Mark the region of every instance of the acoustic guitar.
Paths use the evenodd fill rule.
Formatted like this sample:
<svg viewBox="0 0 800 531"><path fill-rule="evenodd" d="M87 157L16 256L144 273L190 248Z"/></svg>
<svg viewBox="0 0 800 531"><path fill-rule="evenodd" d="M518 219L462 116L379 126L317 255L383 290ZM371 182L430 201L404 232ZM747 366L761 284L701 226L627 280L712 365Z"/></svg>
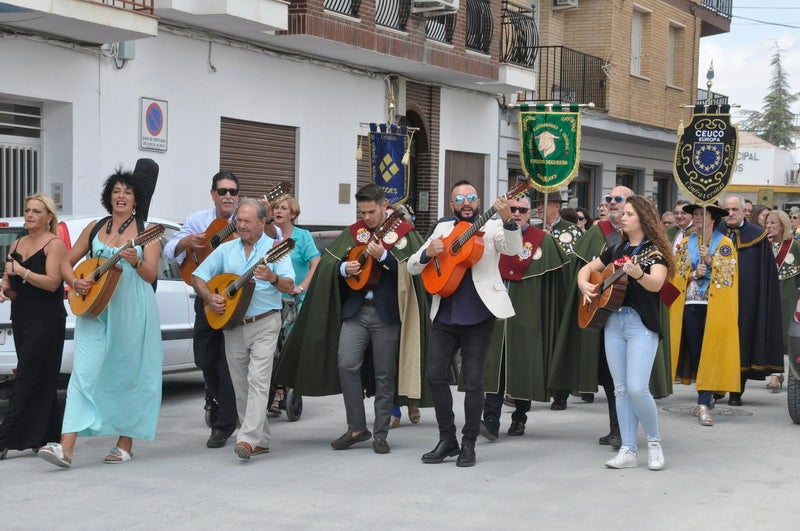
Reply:
<svg viewBox="0 0 800 531"><path fill-rule="evenodd" d="M185 283L192 287L192 275L197 268L220 244L233 239L236 232L236 220L230 221L225 218L216 218L209 226L203 234L203 245L197 248L187 249L184 260L180 267L180 274ZM285 198L290 192L287 183L282 182L261 197L271 204L276 203Z"/></svg>
<svg viewBox="0 0 800 531"><path fill-rule="evenodd" d="M448 297L457 289L466 271L482 257L484 247L481 229L485 224L497 211L492 206L473 223L462 221L457 223L450 234L443 238L444 251L432 259L422 271L421 275L423 284L428 293ZM506 199L515 199L525 193L533 186L530 178L520 182L505 194Z"/></svg>
<svg viewBox="0 0 800 531"><path fill-rule="evenodd" d="M137 246L145 246L156 241L165 231L164 225L156 224L150 226L137 236L125 244L110 258L106 260L94 257L83 261L74 268L74 275L76 279L91 279L93 283L86 295L80 295L74 290L69 290L69 304L74 315L81 316L97 317L103 312L114 293L122 273L121 269L114 267L120 260L122 251Z"/></svg>
<svg viewBox="0 0 800 531"><path fill-rule="evenodd" d="M222 273L215 276L208 281L207 286L212 293L220 294L224 297L226 304L224 312L220 314L214 311L207 302L204 306L205 314L210 326L215 329L231 328L241 323L248 308L255 288L255 283L251 282L256 268L260 265L275 262L287 256L295 246L295 239L288 238L280 242L253 266L240 276L234 274Z"/></svg>
<svg viewBox="0 0 800 531"><path fill-rule="evenodd" d="M616 269L613 262L607 265L602 272L591 271L589 283L597 285L595 292L599 294L586 303L582 294L579 298L578 309L578 327L596 331L601 330L611 314L619 309L624 300L628 283L628 278L622 268ZM645 267L654 263L656 258L664 256L656 248L646 253L632 256L632 261L641 267Z"/></svg>
<svg viewBox="0 0 800 531"><path fill-rule="evenodd" d="M357 291L362 289L371 290L375 288L379 282L382 270L377 261L367 251L368 244L362 244L354 247L348 251L346 261L358 261L361 267L361 272L357 275L350 276L345 279L348 286L352 289ZM378 243L405 218L407 214L405 208L400 205L393 205L394 212L374 231L370 241Z"/></svg>

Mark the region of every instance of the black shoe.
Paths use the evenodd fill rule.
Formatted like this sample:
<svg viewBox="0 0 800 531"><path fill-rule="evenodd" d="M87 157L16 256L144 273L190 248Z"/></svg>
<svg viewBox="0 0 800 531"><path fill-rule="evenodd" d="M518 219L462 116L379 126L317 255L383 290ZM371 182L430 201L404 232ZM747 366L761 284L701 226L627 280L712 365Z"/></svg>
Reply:
<svg viewBox="0 0 800 531"><path fill-rule="evenodd" d="M492 424L490 424L485 420L480 423L479 427L479 431L480 435L491 441L495 441L498 439L499 431L499 426Z"/></svg>
<svg viewBox="0 0 800 531"><path fill-rule="evenodd" d="M594 401L594 393L581 393L580 397L584 402L589 403L593 403Z"/></svg>
<svg viewBox="0 0 800 531"><path fill-rule="evenodd" d="M213 429L211 435L205 445L209 448L219 448L224 447L230 434L221 430Z"/></svg>
<svg viewBox="0 0 800 531"><path fill-rule="evenodd" d="M621 446L621 434L617 431L612 431L607 435L599 438L598 443L601 445L609 445L617 451Z"/></svg>
<svg viewBox="0 0 800 531"><path fill-rule="evenodd" d="M737 393L731 393L728 401L728 405L733 406L742 406L741 394Z"/></svg>
<svg viewBox="0 0 800 531"><path fill-rule="evenodd" d="M555 411L564 410L567 408L567 398L562 398L555 397L551 405L550 409Z"/></svg>
<svg viewBox="0 0 800 531"><path fill-rule="evenodd" d="M330 443L332 448L336 450L340 450L348 448L354 444L369 440L372 436L371 432L366 429L355 435L354 435L349 431Z"/></svg>
<svg viewBox="0 0 800 531"><path fill-rule="evenodd" d="M475 450L474 445L464 444L462 443L460 452L456 462L456 466L461 467L471 467L475 465L476 461Z"/></svg>
<svg viewBox="0 0 800 531"><path fill-rule="evenodd" d="M520 421L512 421L512 422L507 432L509 436L520 436L524 435L525 431L525 423Z"/></svg>
<svg viewBox="0 0 800 531"><path fill-rule="evenodd" d="M390 447L388 443L385 438L378 438L376 437L373 441L373 449L376 454L388 454L390 451Z"/></svg>
<svg viewBox="0 0 800 531"><path fill-rule="evenodd" d="M455 440L440 440L436 447L431 451L423 455L421 459L423 463L432 464L440 463L447 457L459 455L459 443Z"/></svg>

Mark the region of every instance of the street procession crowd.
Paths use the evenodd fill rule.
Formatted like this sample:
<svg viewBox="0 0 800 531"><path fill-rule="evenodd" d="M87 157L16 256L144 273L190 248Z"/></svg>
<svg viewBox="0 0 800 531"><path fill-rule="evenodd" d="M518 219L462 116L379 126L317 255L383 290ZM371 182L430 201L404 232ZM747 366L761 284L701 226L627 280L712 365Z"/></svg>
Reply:
<svg viewBox="0 0 800 531"><path fill-rule="evenodd" d="M270 452L269 416L279 412L288 389L306 396L343 395L346 430L329 444L337 451L371 440L375 454L390 453L389 434L406 406L412 423L420 420L419 408L433 407L439 431L431 450L421 455L422 463L438 464L453 456L458 467L475 466L477 437L499 438L503 402L513 405L507 435L523 436L532 401L550 403L553 410L565 410L570 393L590 402L601 386L608 400L609 431L597 441L618 451L604 466L614 469L637 467L639 447L646 447L648 468L658 471L666 466L655 399L668 396L676 382L697 387L697 422L712 427L714 403L726 395L729 406L742 406L746 381L770 379L767 388L777 391L782 384L787 331L800 275L800 246L786 212L752 210L740 196L725 196L719 205L697 206L681 200L664 220L650 200L621 185L609 190L594 219L588 209L564 209L559 195L532 193L523 181L484 210L475 186L463 180L449 190L449 211L424 238L416 232L403 206L389 204L380 186L368 184L355 193L358 219L320 254L309 232L295 225L301 209L297 199L283 193L273 200L240 197L238 177L224 170L211 177L211 207L191 215L162 251L166 260L188 270L197 295L193 342L195 359L215 408L207 448L222 448L235 433L234 454L242 461ZM106 180L100 199L109 216L89 224L69 250L57 235L57 210L51 198L40 193L25 199L25 234L11 245L0 287L0 302L9 301L19 364L7 413L0 428L0 455L32 449L45 461L70 469L78 436L110 435L119 437L103 461L115 465L133 459L133 439L154 440L161 401L162 356L160 328L153 286L161 249L142 238L158 169L144 162L132 172L118 170ZM56 393L63 344L65 284L75 302L105 298L99 310L76 316L74 366L63 405ZM76 274L85 255L105 259L103 276ZM464 393L464 421L459 440L453 407L453 384ZM374 396L374 416L370 432L364 400ZM107 275L117 277L116 286L98 295ZM220 227L235 237L223 242Z"/></svg>

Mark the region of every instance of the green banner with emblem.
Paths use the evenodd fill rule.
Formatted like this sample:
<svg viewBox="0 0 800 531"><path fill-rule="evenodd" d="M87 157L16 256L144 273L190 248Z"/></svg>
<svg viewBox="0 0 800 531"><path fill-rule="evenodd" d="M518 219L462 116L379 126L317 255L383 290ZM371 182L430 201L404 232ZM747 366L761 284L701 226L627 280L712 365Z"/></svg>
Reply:
<svg viewBox="0 0 800 531"><path fill-rule="evenodd" d="M577 173L580 158L581 116L579 112L561 112L557 110L541 112L525 112L523 107L519 121L520 143L520 157L523 170L533 183L534 188L543 193L554 192L571 182Z"/></svg>

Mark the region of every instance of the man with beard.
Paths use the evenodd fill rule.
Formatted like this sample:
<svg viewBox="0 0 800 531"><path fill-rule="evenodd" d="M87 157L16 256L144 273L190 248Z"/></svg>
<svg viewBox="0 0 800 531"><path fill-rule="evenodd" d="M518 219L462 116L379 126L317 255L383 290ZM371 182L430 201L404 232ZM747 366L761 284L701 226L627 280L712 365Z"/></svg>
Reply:
<svg viewBox="0 0 800 531"><path fill-rule="evenodd" d="M447 457L458 455L457 466L468 467L475 465L475 444L478 434L484 399L484 360L496 318L508 318L514 315L513 307L499 272L500 254L515 256L522 251L521 231L512 216L508 200L500 196L493 205L501 219L489 220L481 227L484 247L480 259L466 270L454 292L445 297L434 294L430 313L432 324L428 346L427 378L431 389L439 430L439 441L435 448L422 456L423 463L440 463ZM418 275L427 267L440 267L440 260L453 259L445 250L443 238L448 237L459 223L463 223L458 231L479 220L480 199L475 188L467 181L458 181L450 192L450 206L456 218L439 222L431 235L419 250L409 258L408 269L412 275ZM452 358L460 347L463 385L465 390L465 421L460 449L457 441L450 384Z"/></svg>
<svg viewBox="0 0 800 531"><path fill-rule="evenodd" d="M597 441L602 445L610 445L616 449L621 445L621 441L614 394L614 385L607 364L602 332L579 328L577 322L577 309L579 293L574 287L577 283L573 280L567 286L574 286L568 292L548 382L549 389L572 389L585 393L594 392L599 384L603 387L608 401L610 432ZM596 222L575 245L576 260L573 265L575 269L567 278L574 279L582 266L600 255L606 247L614 246L620 242L620 220L625 200L635 193L625 186L616 186L604 197L610 219ZM650 389L654 397L663 397L671 393L671 386L668 348L663 340L659 345L651 376ZM663 326L666 342L668 326Z"/></svg>
<svg viewBox="0 0 800 531"><path fill-rule="evenodd" d="M741 374L741 393L730 393L728 404L734 406L742 406L741 398L747 379L764 379L774 372L783 372L783 340L780 293L774 255L765 230L744 219L745 200L738 196L726 196L720 206L728 211L728 215L718 229L730 238L738 251L739 301L738 323L739 327Z"/></svg>

